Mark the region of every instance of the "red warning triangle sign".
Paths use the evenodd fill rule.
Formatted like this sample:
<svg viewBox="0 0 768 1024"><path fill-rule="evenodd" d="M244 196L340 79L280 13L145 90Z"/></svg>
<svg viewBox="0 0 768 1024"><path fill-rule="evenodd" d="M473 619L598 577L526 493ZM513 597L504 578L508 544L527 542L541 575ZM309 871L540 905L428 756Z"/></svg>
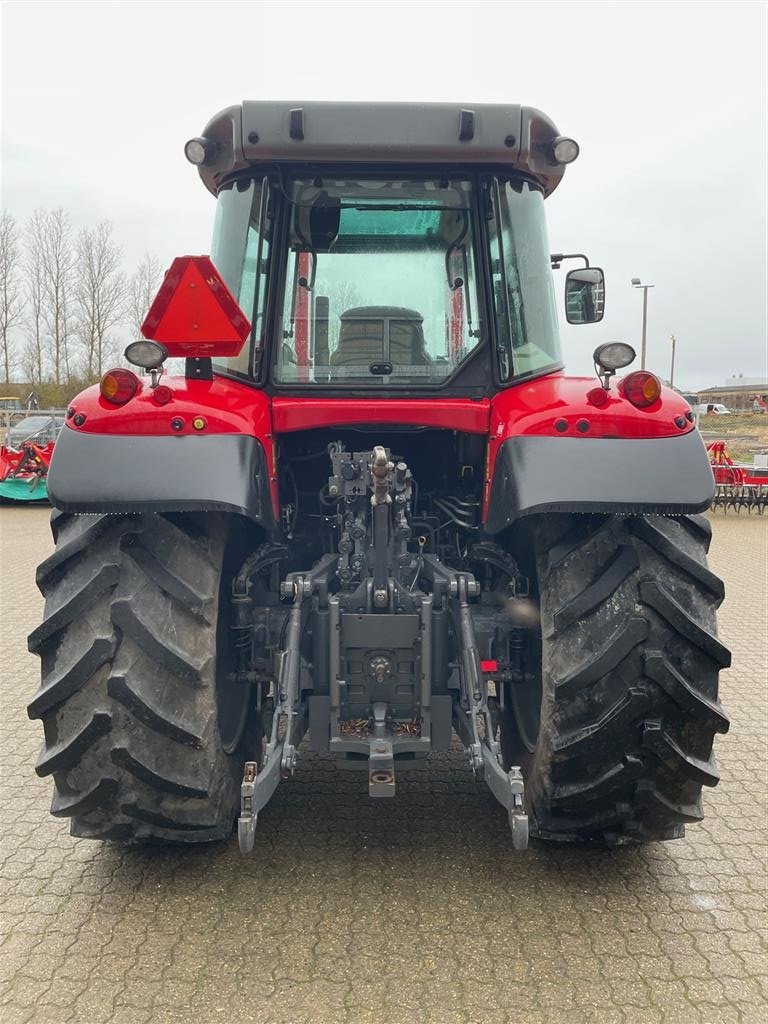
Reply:
<svg viewBox="0 0 768 1024"><path fill-rule="evenodd" d="M141 327L143 337L163 343L170 356L190 357L237 356L251 331L251 325L208 256L182 256L174 259Z"/></svg>

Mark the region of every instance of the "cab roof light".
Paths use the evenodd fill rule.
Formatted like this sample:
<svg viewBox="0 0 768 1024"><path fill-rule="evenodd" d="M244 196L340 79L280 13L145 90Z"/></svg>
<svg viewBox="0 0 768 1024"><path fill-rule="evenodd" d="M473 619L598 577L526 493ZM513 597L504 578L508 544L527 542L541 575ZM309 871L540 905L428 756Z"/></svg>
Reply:
<svg viewBox="0 0 768 1024"><path fill-rule="evenodd" d="M122 406L132 399L140 389L141 385L137 376L127 369L118 368L107 371L102 377L99 385L101 396L108 402L116 406Z"/></svg>
<svg viewBox="0 0 768 1024"><path fill-rule="evenodd" d="M580 151L580 147L576 141L568 137L559 136L553 140L552 147L552 153L557 163L566 165L571 163L577 159Z"/></svg>
<svg viewBox="0 0 768 1024"><path fill-rule="evenodd" d="M625 397L638 408L646 408L652 405L659 399L661 392L661 383L658 377L648 371L640 370L628 375L621 383L621 389Z"/></svg>
<svg viewBox="0 0 768 1024"><path fill-rule="evenodd" d="M190 163L197 166L201 166L206 164L212 162L215 152L214 144L210 140L203 137L195 137L187 141L184 147L185 156Z"/></svg>

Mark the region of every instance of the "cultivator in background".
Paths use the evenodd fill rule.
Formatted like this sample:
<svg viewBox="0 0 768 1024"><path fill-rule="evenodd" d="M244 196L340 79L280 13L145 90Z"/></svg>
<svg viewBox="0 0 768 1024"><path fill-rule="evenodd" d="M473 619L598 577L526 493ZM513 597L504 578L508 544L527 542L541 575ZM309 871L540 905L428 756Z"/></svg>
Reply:
<svg viewBox="0 0 768 1024"><path fill-rule="evenodd" d="M750 514L754 508L758 514L763 514L768 506L768 470L761 470L751 466L737 463L732 459L725 441L719 440L708 444L707 449L715 479L716 491L712 507L727 513L730 508L739 513L745 508Z"/></svg>
<svg viewBox="0 0 768 1024"><path fill-rule="evenodd" d="M46 480L54 447L53 441L42 446L28 440L18 450L5 446L0 446L0 501L48 501L48 496Z"/></svg>

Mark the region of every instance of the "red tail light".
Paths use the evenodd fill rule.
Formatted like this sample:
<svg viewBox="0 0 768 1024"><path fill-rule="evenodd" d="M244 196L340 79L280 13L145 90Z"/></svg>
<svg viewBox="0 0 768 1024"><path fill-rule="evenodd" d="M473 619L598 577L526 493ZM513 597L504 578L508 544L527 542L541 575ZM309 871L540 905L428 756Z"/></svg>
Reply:
<svg viewBox="0 0 768 1024"><path fill-rule="evenodd" d="M626 398L634 405L639 408L648 407L658 400L661 393L661 383L658 377L647 371L640 371L632 372L622 381L621 388Z"/></svg>
<svg viewBox="0 0 768 1024"><path fill-rule="evenodd" d="M171 388L165 385L158 385L153 391L153 397L156 403L160 405L164 405L171 401L173 394Z"/></svg>
<svg viewBox="0 0 768 1024"><path fill-rule="evenodd" d="M127 369L118 368L108 371L100 380L100 391L103 398L114 405L124 405L136 394L140 387L140 382L136 375Z"/></svg>
<svg viewBox="0 0 768 1024"><path fill-rule="evenodd" d="M601 408L608 404L610 397L609 393L602 387L596 387L587 392L587 401L592 405L596 407Z"/></svg>

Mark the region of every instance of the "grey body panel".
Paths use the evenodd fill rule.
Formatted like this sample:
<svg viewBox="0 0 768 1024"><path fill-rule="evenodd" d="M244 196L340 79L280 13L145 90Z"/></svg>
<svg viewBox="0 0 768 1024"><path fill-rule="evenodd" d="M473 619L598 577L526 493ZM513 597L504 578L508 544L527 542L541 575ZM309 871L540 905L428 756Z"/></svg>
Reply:
<svg viewBox="0 0 768 1024"><path fill-rule="evenodd" d="M238 434L183 436L140 436L81 433L67 427L62 432L56 445L47 482L50 499L57 508L70 512L84 512L216 510L236 512L266 525L273 521L263 448L256 438Z"/></svg>
<svg viewBox="0 0 768 1024"><path fill-rule="evenodd" d="M547 195L557 186L565 169L552 157L552 144L559 134L551 120L535 108L517 105L424 103L399 103L246 101L215 114L202 133L214 145L213 157L198 169L207 188L215 195L223 180L250 167L278 162L359 163L381 164L496 165L528 174L540 183ZM302 132L295 131L298 117Z"/></svg>
<svg viewBox="0 0 768 1024"><path fill-rule="evenodd" d="M701 512L710 505L715 492L714 479L705 448L698 431L693 430L681 436L651 439L587 439L526 436L508 439L499 450L493 477L486 530L493 535L522 517L544 511L605 512L616 514L689 514Z"/></svg>

